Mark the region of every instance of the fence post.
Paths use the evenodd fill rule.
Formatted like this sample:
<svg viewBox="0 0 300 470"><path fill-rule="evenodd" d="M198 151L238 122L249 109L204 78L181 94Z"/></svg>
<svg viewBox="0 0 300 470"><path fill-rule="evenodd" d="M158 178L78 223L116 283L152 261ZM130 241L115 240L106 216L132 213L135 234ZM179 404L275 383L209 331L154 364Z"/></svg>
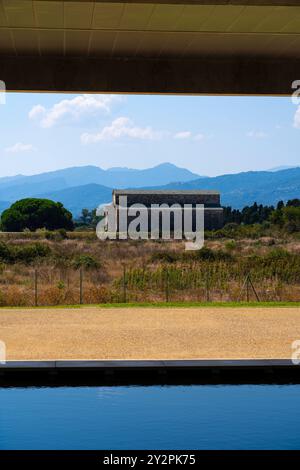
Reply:
<svg viewBox="0 0 300 470"><path fill-rule="evenodd" d="M207 272L206 279L206 301L209 302L210 300L209 281L209 276Z"/></svg>
<svg viewBox="0 0 300 470"><path fill-rule="evenodd" d="M260 299L254 286L252 282L252 280L250 275L249 273L249 277L248 280L251 287L255 295L257 301L260 302Z"/></svg>
<svg viewBox="0 0 300 470"><path fill-rule="evenodd" d="M126 303L127 301L127 297L126 286L127 288L126 281L126 266L127 265L123 264L123 302Z"/></svg>
<svg viewBox="0 0 300 470"><path fill-rule="evenodd" d="M35 302L35 306L38 306L38 274L37 269L35 269L34 274L34 292Z"/></svg>
<svg viewBox="0 0 300 470"><path fill-rule="evenodd" d="M83 302L83 271L81 266L80 271L80 306Z"/></svg>
<svg viewBox="0 0 300 470"><path fill-rule="evenodd" d="M249 301L249 275L248 273L246 280L246 297L248 303Z"/></svg>
<svg viewBox="0 0 300 470"><path fill-rule="evenodd" d="M240 301L243 292L246 287L246 297L248 303L250 299L250 286L258 302L260 301L260 299L254 286L251 279L250 273L248 273L243 284L240 294L239 299Z"/></svg>
<svg viewBox="0 0 300 470"><path fill-rule="evenodd" d="M169 272L167 268L166 275L166 282L165 286L166 292L165 291L166 295L166 302L169 302Z"/></svg>

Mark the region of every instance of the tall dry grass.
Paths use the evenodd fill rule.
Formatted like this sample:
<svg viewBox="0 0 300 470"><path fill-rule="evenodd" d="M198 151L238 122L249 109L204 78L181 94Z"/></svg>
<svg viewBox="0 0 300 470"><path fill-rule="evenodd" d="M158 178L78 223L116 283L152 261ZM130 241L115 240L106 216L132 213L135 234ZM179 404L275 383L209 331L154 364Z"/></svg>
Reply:
<svg viewBox="0 0 300 470"><path fill-rule="evenodd" d="M205 301L232 301L245 299L245 292L241 292L245 277L249 273L260 299L266 301L300 301L300 241L296 239L262 237L257 239L234 240L228 239L209 240L201 252L185 252L183 242L133 241L114 241L100 242L92 232L68 235L67 238L47 237L43 233L8 234L0 234L0 243L2 247L0 265L0 306L31 306L35 304L35 278L37 274L37 297L39 305L78 304L80 299L80 269L83 273L82 292L82 302L93 304L100 303L130 301ZM252 290L249 297L255 298Z"/></svg>

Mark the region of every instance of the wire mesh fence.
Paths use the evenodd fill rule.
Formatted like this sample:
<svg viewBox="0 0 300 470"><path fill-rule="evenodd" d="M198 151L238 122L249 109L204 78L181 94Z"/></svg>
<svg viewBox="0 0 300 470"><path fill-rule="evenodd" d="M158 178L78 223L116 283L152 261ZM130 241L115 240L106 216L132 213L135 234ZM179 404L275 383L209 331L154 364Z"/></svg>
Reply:
<svg viewBox="0 0 300 470"><path fill-rule="evenodd" d="M4 269L0 274L0 306L43 306L89 304L161 302L204 302L273 301L300 301L300 285L296 279L292 282L284 281L276 275L266 276L253 272L239 273L229 272L223 265L202 269L197 266L170 266L128 268L124 263L121 275L104 283L101 271L93 270L43 267L31 269L26 277L22 276L18 279L17 273Z"/></svg>

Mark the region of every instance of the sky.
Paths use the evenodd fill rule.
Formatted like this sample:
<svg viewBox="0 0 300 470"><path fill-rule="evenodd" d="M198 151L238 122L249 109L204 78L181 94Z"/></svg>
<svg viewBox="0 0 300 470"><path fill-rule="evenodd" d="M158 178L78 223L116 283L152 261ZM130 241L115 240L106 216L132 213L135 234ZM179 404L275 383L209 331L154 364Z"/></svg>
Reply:
<svg viewBox="0 0 300 470"><path fill-rule="evenodd" d="M282 166L300 166L300 105L293 103L290 97L243 97L140 95L117 95L89 94L85 95L22 93L6 93L5 102L0 104L0 120L1 124L0 155L1 161L0 176L9 176L19 174L29 175L74 166L95 165L105 169L113 167L148 168L164 162L170 162L199 174L209 176L253 170L264 170Z"/></svg>

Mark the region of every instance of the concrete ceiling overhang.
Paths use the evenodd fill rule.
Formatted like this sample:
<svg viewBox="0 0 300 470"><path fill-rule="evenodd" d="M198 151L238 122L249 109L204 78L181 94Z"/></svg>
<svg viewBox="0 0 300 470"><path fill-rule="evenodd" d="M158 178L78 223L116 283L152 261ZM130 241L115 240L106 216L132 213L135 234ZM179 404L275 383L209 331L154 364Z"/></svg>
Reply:
<svg viewBox="0 0 300 470"><path fill-rule="evenodd" d="M300 0L141 0L125 1L105 0L0 0L0 80L4 81L8 90L92 92L167 93L244 94L291 94L291 82L300 78Z"/></svg>

